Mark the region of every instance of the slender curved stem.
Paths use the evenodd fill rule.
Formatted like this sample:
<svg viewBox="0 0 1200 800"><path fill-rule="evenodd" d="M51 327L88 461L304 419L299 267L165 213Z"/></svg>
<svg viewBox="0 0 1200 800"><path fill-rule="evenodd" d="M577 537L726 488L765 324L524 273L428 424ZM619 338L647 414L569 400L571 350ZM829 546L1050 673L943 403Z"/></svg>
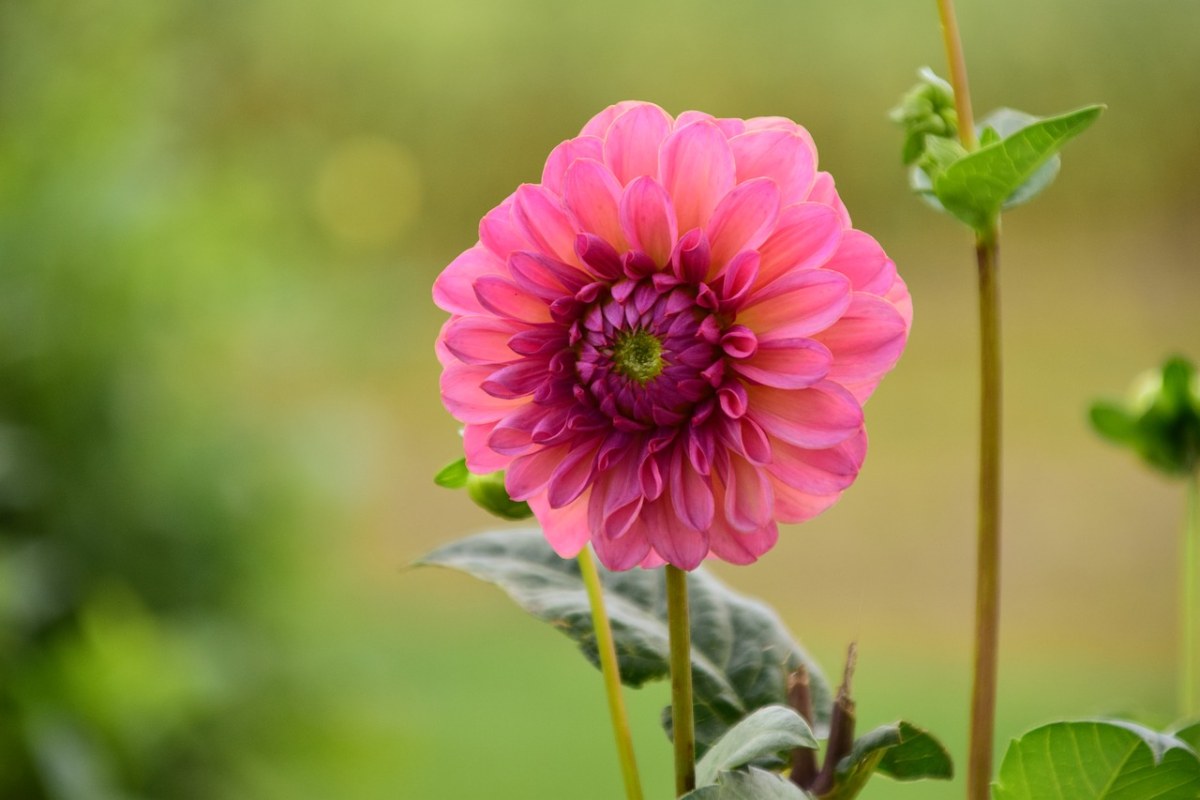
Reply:
<svg viewBox="0 0 1200 800"><path fill-rule="evenodd" d="M978 143L974 129L973 116L965 60L963 53L953 0L938 0L939 15L945 48L953 87L960 139L965 149L969 151L976 150Z"/></svg>
<svg viewBox="0 0 1200 800"><path fill-rule="evenodd" d="M600 578L590 549L585 546L577 558L589 600L602 674L606 691L610 716L626 793L627 800L642 800L643 795L638 772L627 713L621 689L619 667L610 624L604 604Z"/></svg>
<svg viewBox="0 0 1200 800"><path fill-rule="evenodd" d="M676 796L680 797L695 788L695 740L691 661L690 626L688 604L687 573L667 563L664 569L665 573L668 616L675 776L676 782Z"/></svg>
<svg viewBox="0 0 1200 800"><path fill-rule="evenodd" d="M1184 529L1182 569L1182 659L1180 697L1182 717L1200 716L1200 706L1197 696L1200 673L1198 639L1200 633L1197 629L1197 606L1200 600L1197 589L1198 573L1200 569L1200 469L1192 473L1188 482L1186 519Z"/></svg>

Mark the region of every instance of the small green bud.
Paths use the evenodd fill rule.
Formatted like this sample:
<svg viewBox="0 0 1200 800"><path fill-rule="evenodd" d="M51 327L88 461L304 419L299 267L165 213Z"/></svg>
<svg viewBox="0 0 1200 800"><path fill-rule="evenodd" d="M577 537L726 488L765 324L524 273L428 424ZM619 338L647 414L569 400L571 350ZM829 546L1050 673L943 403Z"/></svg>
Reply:
<svg viewBox="0 0 1200 800"><path fill-rule="evenodd" d="M1091 423L1098 433L1112 442L1130 447L1150 466L1168 475L1190 475L1200 469L1200 378L1192 364L1182 358L1176 357L1167 361L1161 369L1145 373L1135 381L1127 403L1096 402L1090 410Z"/></svg>
<svg viewBox="0 0 1200 800"><path fill-rule="evenodd" d="M496 516L509 520L520 520L532 517L532 512L527 503L514 501L509 496L505 487L503 470L483 475L470 474L466 485L467 493L477 505Z"/></svg>
<svg viewBox="0 0 1200 800"><path fill-rule="evenodd" d="M952 86L925 66L919 72L922 81L912 88L902 99L899 105L890 112L890 119L904 128L905 138L901 159L906 166L917 163L924 153L930 137L948 140L956 140L958 132L958 123Z"/></svg>
<svg viewBox="0 0 1200 800"><path fill-rule="evenodd" d="M471 473L466 466L465 459L458 459L445 467L433 478L437 485L453 489L465 488L469 497L479 506L490 513L507 520L519 520L528 518L533 515L527 503L512 500L507 493L504 481L504 471L499 471L482 475Z"/></svg>

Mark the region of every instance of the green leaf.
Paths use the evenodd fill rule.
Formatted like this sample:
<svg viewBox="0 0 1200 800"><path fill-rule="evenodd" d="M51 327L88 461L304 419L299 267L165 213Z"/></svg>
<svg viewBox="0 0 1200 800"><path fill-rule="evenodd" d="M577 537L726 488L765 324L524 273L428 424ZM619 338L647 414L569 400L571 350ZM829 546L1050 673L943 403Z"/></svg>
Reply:
<svg viewBox="0 0 1200 800"><path fill-rule="evenodd" d="M1196 800L1200 795L1200 758L1183 740L1122 721L1067 721L1049 724L1029 732L1010 744L993 787L993 800L1041 800L1050 796L1061 800Z"/></svg>
<svg viewBox="0 0 1200 800"><path fill-rule="evenodd" d="M467 493L476 504L496 516L509 520L522 520L532 516L532 512L527 503L514 501L509 497L505 485L503 471L483 475L469 474L466 483Z"/></svg>
<svg viewBox="0 0 1200 800"><path fill-rule="evenodd" d="M1123 444L1132 441L1136 433L1136 420L1124 409L1112 403L1104 402L1096 402L1090 409L1090 420L1093 427L1099 434L1116 443Z"/></svg>
<svg viewBox="0 0 1200 800"><path fill-rule="evenodd" d="M932 180L934 194L946 210L979 232L991 230L1004 204L1051 159L1065 143L1091 125L1103 110L1103 106L1090 106L1067 114L1041 120L1025 127L995 143L980 148L947 167Z"/></svg>
<svg viewBox="0 0 1200 800"><path fill-rule="evenodd" d="M721 774L718 783L700 788L683 796L680 800L805 800L811 797L789 781L776 774L758 769L752 768L747 772L726 772Z"/></svg>
<svg viewBox="0 0 1200 800"><path fill-rule="evenodd" d="M1175 729L1171 733L1174 737L1183 741L1193 748L1192 749L1200 755L1200 720L1196 720L1185 724Z"/></svg>
<svg viewBox="0 0 1200 800"><path fill-rule="evenodd" d="M831 700L829 688L818 667L788 633L776 615L766 606L735 593L701 568L689 574L689 602L692 619L692 658L698 753L701 757L730 727L760 707L786 704L786 676L803 664L809 672L818 725L827 721ZM535 529L490 532L448 544L416 563L454 568L501 587L523 609L554 626L575 641L592 664L598 664L589 605L576 560L559 558L549 546L540 531ZM600 570L623 682L634 687L669 676L665 589L662 571L636 569L616 573Z"/></svg>
<svg viewBox="0 0 1200 800"><path fill-rule="evenodd" d="M435 475L434 482L438 485L446 488L457 489L465 487L470 474L466 465L465 458L460 458L446 466Z"/></svg>
<svg viewBox="0 0 1200 800"><path fill-rule="evenodd" d="M837 764L833 788L822 796L822 800L848 800L858 795L874 772L879 772L897 780L908 781L927 779L950 779L953 775L952 761L944 746L928 732L908 722L901 721L879 727L856 740L850 753Z"/></svg>
<svg viewBox="0 0 1200 800"><path fill-rule="evenodd" d="M817 749L818 744L805 720L794 710L785 706L767 706L754 712L740 721L718 740L698 763L696 769L697 784L702 786L714 783L719 772L732 770L760 759L776 757L781 753L797 748Z"/></svg>

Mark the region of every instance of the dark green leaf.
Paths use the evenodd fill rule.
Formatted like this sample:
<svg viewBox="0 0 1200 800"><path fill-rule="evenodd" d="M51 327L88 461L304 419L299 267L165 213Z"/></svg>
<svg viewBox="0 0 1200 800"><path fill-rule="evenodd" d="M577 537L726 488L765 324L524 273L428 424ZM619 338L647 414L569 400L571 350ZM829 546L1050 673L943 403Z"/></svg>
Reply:
<svg viewBox="0 0 1200 800"><path fill-rule="evenodd" d="M933 191L946 210L978 231L985 232L992 228L1003 205L1051 159L1066 142L1086 129L1099 115L1103 109L1100 105L1086 108L1033 123L993 144L980 148L947 167L933 179Z"/></svg>
<svg viewBox="0 0 1200 800"><path fill-rule="evenodd" d="M805 720L794 710L785 706L767 706L754 712L740 721L715 743L698 763L696 769L697 784L701 786L714 783L719 772L735 769L760 759L775 757L796 748L816 749L818 744Z"/></svg>
<svg viewBox="0 0 1200 800"><path fill-rule="evenodd" d="M879 727L856 740L850 753L838 763L833 788L822 796L822 800L848 800L857 796L876 770L897 780L908 781L927 779L950 779L953 775L952 761L944 746L926 731L908 722L902 721Z"/></svg>
<svg viewBox="0 0 1200 800"><path fill-rule="evenodd" d="M718 784L702 787L683 796L680 800L805 800L812 797L778 774L752 768L747 772L725 772L720 775Z"/></svg>
<svg viewBox="0 0 1200 800"><path fill-rule="evenodd" d="M1068 721L1049 724L1031 731L1010 744L993 787L993 800L1040 800L1051 797L1061 800L1196 800L1200 795L1200 761L1193 750L1180 739L1122 721Z"/></svg>
<svg viewBox="0 0 1200 800"><path fill-rule="evenodd" d="M532 511L526 503L512 500L509 496L505 487L503 471L483 475L469 474L466 483L466 490L471 499L482 508L499 517L509 520L522 520L532 516Z"/></svg>
<svg viewBox="0 0 1200 800"><path fill-rule="evenodd" d="M809 671L818 725L827 721L831 700L830 690L818 667L788 633L776 615L764 605L734 593L701 568L688 575L693 647L692 657L698 755L703 755L730 727L758 708L786 703L786 676L802 664ZM524 609L557 628L578 643L586 657L596 665L596 648L588 602L576 561L557 557L538 530L513 530L481 534L446 545L416 563L454 568L499 586ZM635 569L617 573L601 570L607 609L611 620L623 683L634 687L669 676L665 591L662 571Z"/></svg>
<svg viewBox="0 0 1200 800"><path fill-rule="evenodd" d="M466 466L465 458L461 458L446 466L435 475L434 482L438 485L447 488L456 489L465 487L470 473Z"/></svg>

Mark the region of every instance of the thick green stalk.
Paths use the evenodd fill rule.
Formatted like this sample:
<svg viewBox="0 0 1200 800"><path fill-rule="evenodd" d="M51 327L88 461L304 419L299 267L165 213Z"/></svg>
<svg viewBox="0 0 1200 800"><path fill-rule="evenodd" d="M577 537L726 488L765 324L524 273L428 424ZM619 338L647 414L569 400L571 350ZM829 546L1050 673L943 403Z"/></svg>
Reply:
<svg viewBox="0 0 1200 800"><path fill-rule="evenodd" d="M997 234L993 231L991 236L978 236L976 246L979 280L981 390L975 645L968 770L968 799L985 800L990 796L998 664L1000 585L1001 380L999 299L997 282L998 254Z"/></svg>
<svg viewBox="0 0 1200 800"><path fill-rule="evenodd" d="M628 718L621 689L619 669L610 623L604 604L600 579L591 550L585 547L577 558L589 600L602 674L606 691L611 721L626 793L627 800L642 800L643 796L637 767Z"/></svg>
<svg viewBox="0 0 1200 800"><path fill-rule="evenodd" d="M1186 519L1184 529L1182 569L1182 659L1180 697L1182 716L1188 718L1200 715L1200 706L1197 696L1200 673L1198 639L1200 635L1198 631L1197 606L1200 600L1197 589L1198 575L1200 571L1200 469L1192 473L1188 482Z"/></svg>
<svg viewBox="0 0 1200 800"><path fill-rule="evenodd" d="M691 661L690 624L688 605L687 573L667 563L664 569L665 573L669 634L672 711L676 796L680 797L695 788L695 740Z"/></svg>

